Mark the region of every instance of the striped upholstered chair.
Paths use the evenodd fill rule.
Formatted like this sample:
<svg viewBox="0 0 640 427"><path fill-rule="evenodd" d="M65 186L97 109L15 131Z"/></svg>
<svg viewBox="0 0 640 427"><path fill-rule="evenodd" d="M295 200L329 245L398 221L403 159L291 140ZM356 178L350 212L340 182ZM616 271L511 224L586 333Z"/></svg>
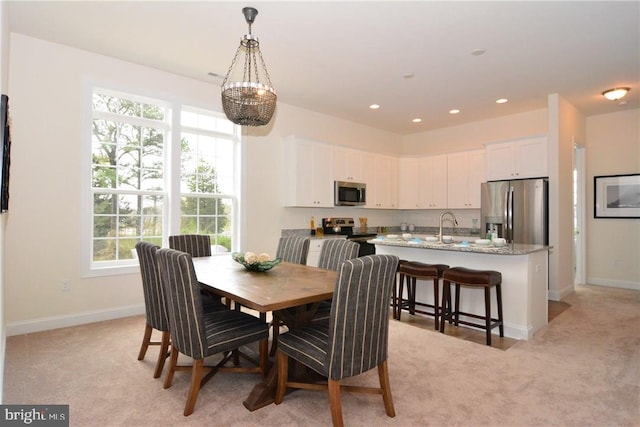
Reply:
<svg viewBox="0 0 640 427"><path fill-rule="evenodd" d="M276 258L280 258L282 261L299 264L306 265L310 243L310 238L299 236L288 236L280 238L276 253ZM270 355L274 356L276 352L280 326L281 322L276 313L273 313L272 322L272 329L273 333L272 344Z"/></svg>
<svg viewBox="0 0 640 427"><path fill-rule="evenodd" d="M160 249L157 253L161 281L168 301L168 314L172 346L169 371L165 379L164 388L170 388L176 369L191 369L191 383L183 415L188 416L193 412L200 388L217 372L250 372L261 373L265 378L268 358L268 325L255 317L239 311L225 309L205 313L202 307L200 289L190 254L170 249ZM227 362L232 359L234 350L259 341L259 363L246 357L258 366L242 367L238 366L226 367ZM194 359L191 367L178 367L177 362L179 352ZM212 367L204 366L204 358L216 354L223 354L222 360Z"/></svg>
<svg viewBox="0 0 640 427"><path fill-rule="evenodd" d="M358 257L358 254L360 246L355 242L344 239L328 239L323 243L319 258L318 267L320 268L337 271L340 264L346 260Z"/></svg>
<svg viewBox="0 0 640 427"><path fill-rule="evenodd" d="M395 416L387 368L389 312L389 302L399 260L395 255L371 255L344 261L340 266L332 303L330 320L328 324L313 324L297 329L293 329L281 335L278 350L278 382L275 403L281 404L287 387L303 388L317 390L319 384L293 383L288 382L288 359L293 358L326 378L333 425L343 426L340 394L341 390L366 393L382 394L386 413L390 418ZM381 388L340 386L342 379L358 375L377 367Z"/></svg>
<svg viewBox="0 0 640 427"><path fill-rule="evenodd" d="M318 267L320 268L337 271L342 262L349 259L357 258L360 246L355 242L344 239L331 239L324 242L320 253ZM315 313L312 319L313 322L317 322L328 321L330 316L331 300L329 300L319 304Z"/></svg>
<svg viewBox="0 0 640 427"><path fill-rule="evenodd" d="M181 235L173 235L169 236L169 248L188 253L193 257L197 257L212 256L210 235L196 234L185 234ZM221 297L210 292L208 290L205 286L202 286L203 296L205 305L214 304L222 304Z"/></svg>
<svg viewBox="0 0 640 427"><path fill-rule="evenodd" d="M308 237L296 236L289 236L285 237L281 237L277 248L276 257L281 259L282 261L299 264L306 264L309 250L310 240Z"/></svg>
<svg viewBox="0 0 640 427"><path fill-rule="evenodd" d="M145 304L146 324L142 342L138 357L138 360L143 360L146 354L149 345L160 345L160 349L154 373L154 378L158 378L161 375L169 349L170 343L169 322L166 309L166 304L164 292L160 281L156 252L160 248L156 245L148 242L140 241L135 246L140 266ZM157 330L161 332L161 341L151 341L153 330Z"/></svg>
<svg viewBox="0 0 640 427"><path fill-rule="evenodd" d="M188 253L193 257L211 256L211 244L209 235L195 234L185 234L183 235L173 235L169 236L169 247L173 249Z"/></svg>

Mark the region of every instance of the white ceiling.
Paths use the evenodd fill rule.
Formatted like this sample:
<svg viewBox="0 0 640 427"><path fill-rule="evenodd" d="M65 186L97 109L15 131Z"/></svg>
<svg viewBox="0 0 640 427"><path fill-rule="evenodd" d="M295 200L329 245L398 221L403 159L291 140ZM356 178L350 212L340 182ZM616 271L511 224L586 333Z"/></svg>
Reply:
<svg viewBox="0 0 640 427"><path fill-rule="evenodd" d="M403 135L546 107L548 94L558 93L588 116L640 107L640 1L535 2L369 1L346 2L330 1L303 2L299 1L200 1L69 1L8 1L9 24L11 31L122 59L220 85L221 79L207 75L210 71L224 76L247 26L240 9L251 5L260 11L251 32L260 39L262 53L280 101ZM601 91L619 85L633 88L622 106L601 97ZM507 104L495 104L496 98L509 98ZM475 49L487 50L480 56L470 54ZM368 108L372 102L382 106L375 111ZM462 110L457 116L447 113L454 108ZM422 117L422 123L412 123L413 117Z"/></svg>

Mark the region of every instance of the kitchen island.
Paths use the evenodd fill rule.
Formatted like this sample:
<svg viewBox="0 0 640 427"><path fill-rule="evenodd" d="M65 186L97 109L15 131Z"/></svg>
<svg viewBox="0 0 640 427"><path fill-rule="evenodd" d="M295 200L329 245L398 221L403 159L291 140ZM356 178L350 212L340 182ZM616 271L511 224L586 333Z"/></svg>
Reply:
<svg viewBox="0 0 640 427"><path fill-rule="evenodd" d="M404 260L422 262L432 264L445 264L451 267L463 267L480 270L494 270L502 273L502 289L504 332L506 337L524 340L530 339L540 329L547 324L548 312L548 246L538 245L510 244L502 247L486 246L464 243L455 243L447 244L422 241L380 238L368 241L376 246L376 253L395 255ZM462 287L460 303L462 311L484 315L484 296L482 292ZM416 301L433 304L433 293L430 285L418 286L416 293ZM497 307L495 292L491 291L492 308Z"/></svg>

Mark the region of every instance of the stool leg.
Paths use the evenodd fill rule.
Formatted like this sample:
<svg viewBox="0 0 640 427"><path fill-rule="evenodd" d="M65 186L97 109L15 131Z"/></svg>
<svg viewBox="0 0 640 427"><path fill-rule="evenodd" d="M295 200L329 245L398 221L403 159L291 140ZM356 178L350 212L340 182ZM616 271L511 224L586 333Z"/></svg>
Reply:
<svg viewBox="0 0 640 427"><path fill-rule="evenodd" d="M450 298L450 282L447 280L443 280L443 292L442 301L441 318L439 328L440 332L444 333L446 321L450 314L451 299Z"/></svg>
<svg viewBox="0 0 640 427"><path fill-rule="evenodd" d="M504 327L503 320L502 305L501 288L501 284L497 284L496 287L497 305L498 315L499 325L499 329L500 337L504 337Z"/></svg>
<svg viewBox="0 0 640 427"><path fill-rule="evenodd" d="M486 334L486 343L489 347L491 344L491 310L490 291L490 287L486 286L484 287L485 307L485 312Z"/></svg>
<svg viewBox="0 0 640 427"><path fill-rule="evenodd" d="M415 277L411 277L409 278L408 279L408 283L407 287L409 303L409 310L410 314L415 315L416 287L416 279Z"/></svg>
<svg viewBox="0 0 640 427"><path fill-rule="evenodd" d="M393 319L398 319L397 314L397 301L398 281L398 275L396 274L394 281L392 297L392 313Z"/></svg>
<svg viewBox="0 0 640 427"><path fill-rule="evenodd" d="M404 274L400 274L400 288L398 291L398 305L396 309L397 311L397 319L400 320L400 316L402 315L402 304L403 306L404 302L402 299L404 292L404 278L405 278Z"/></svg>
<svg viewBox="0 0 640 427"><path fill-rule="evenodd" d="M440 317L439 308L439 281L437 277L433 279L434 287L434 320L435 326L434 324L434 329L438 330L439 328L439 315Z"/></svg>
<svg viewBox="0 0 640 427"><path fill-rule="evenodd" d="M453 314L454 314L454 324L455 326L459 326L459 311L460 290L460 286L457 282L455 285L455 293L456 291L455 300L455 306Z"/></svg>

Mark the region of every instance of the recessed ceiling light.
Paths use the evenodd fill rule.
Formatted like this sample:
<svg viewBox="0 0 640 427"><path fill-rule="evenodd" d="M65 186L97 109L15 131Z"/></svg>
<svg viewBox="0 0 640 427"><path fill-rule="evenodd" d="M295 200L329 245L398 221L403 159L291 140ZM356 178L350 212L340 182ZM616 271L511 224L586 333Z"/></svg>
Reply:
<svg viewBox="0 0 640 427"><path fill-rule="evenodd" d="M508 101L508 99L504 98L500 98L495 101L497 104L501 104L509 102Z"/></svg>
<svg viewBox="0 0 640 427"><path fill-rule="evenodd" d="M448 112L451 114L456 114L460 113L460 110L458 109L453 109Z"/></svg>
<svg viewBox="0 0 640 427"><path fill-rule="evenodd" d="M379 109L380 107L380 105L376 104L372 104L368 107L371 109Z"/></svg>
<svg viewBox="0 0 640 427"><path fill-rule="evenodd" d="M484 54L486 51L485 49L479 48L471 51L471 54L475 56L479 56Z"/></svg>
<svg viewBox="0 0 640 427"><path fill-rule="evenodd" d="M415 118L411 121L414 123L418 123L422 122L422 119L420 118Z"/></svg>
<svg viewBox="0 0 640 427"><path fill-rule="evenodd" d="M412 73L405 73L402 78L409 79L414 77L414 74Z"/></svg>

